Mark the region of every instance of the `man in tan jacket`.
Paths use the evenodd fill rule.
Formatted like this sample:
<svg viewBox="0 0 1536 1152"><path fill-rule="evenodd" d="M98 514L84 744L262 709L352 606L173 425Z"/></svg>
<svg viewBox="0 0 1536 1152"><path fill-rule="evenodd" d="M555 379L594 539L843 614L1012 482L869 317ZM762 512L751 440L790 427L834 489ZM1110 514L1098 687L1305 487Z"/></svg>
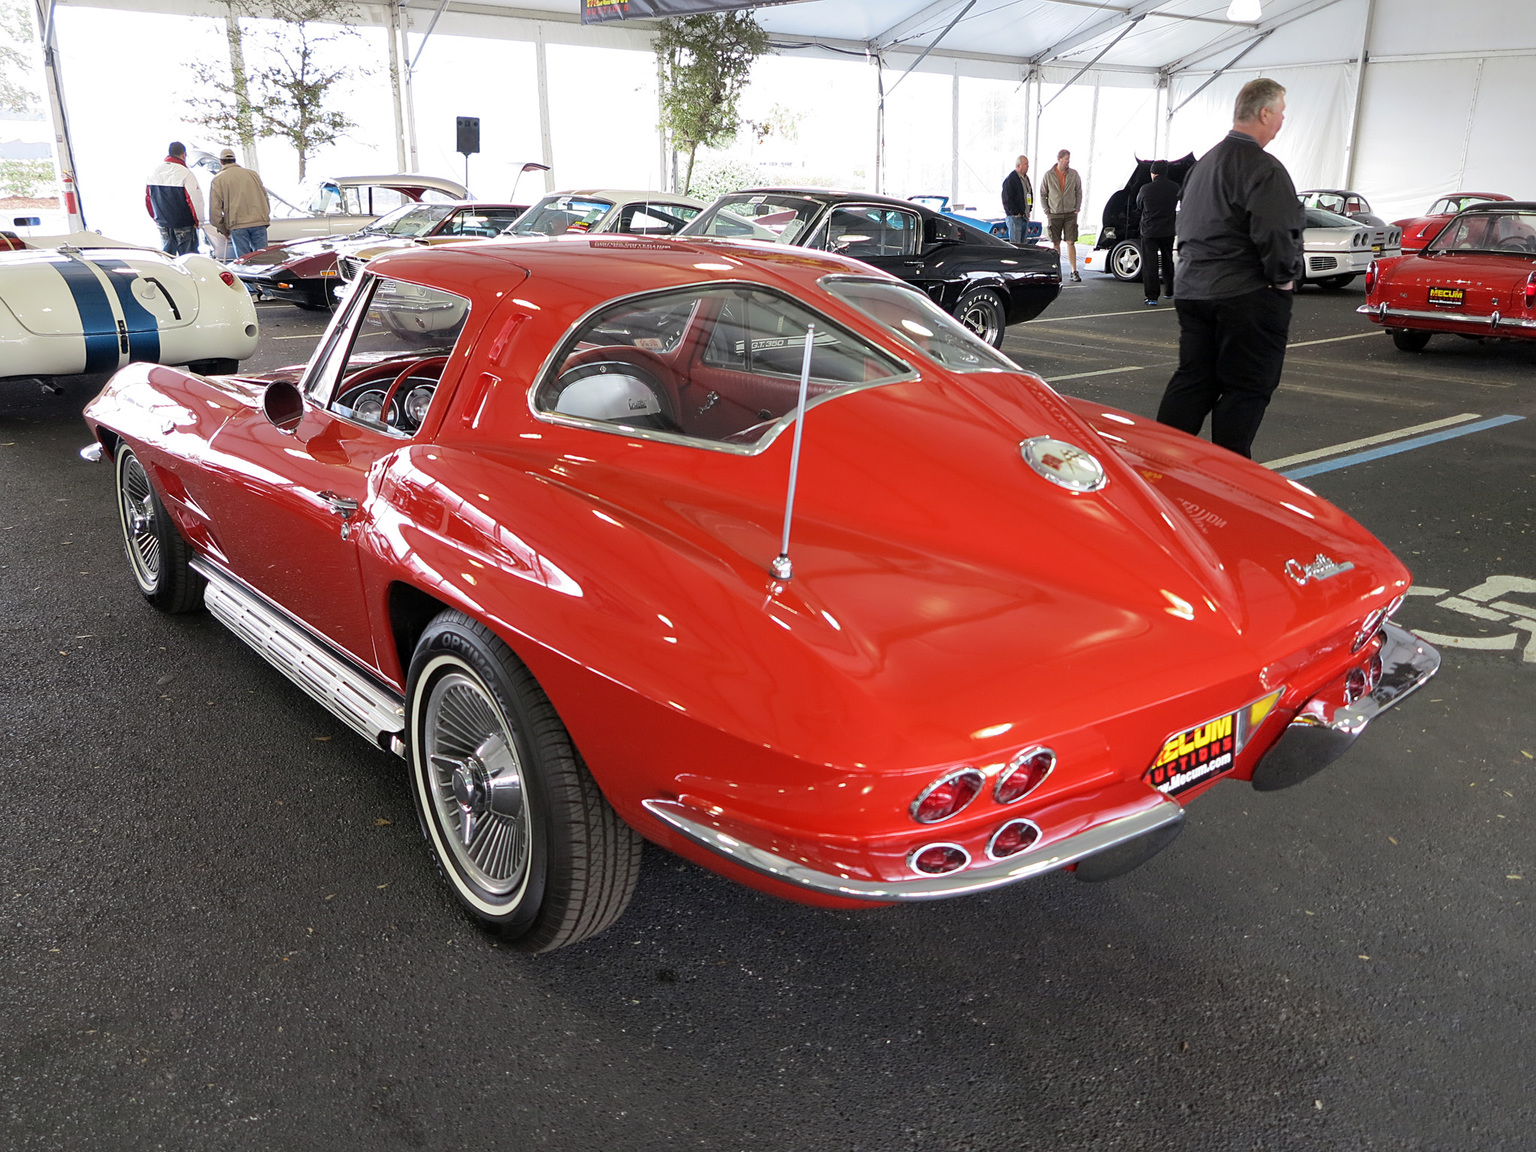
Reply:
<svg viewBox="0 0 1536 1152"><path fill-rule="evenodd" d="M1070 151L1063 149L1059 152L1057 163L1042 176L1039 182L1039 198L1046 216L1050 241L1059 257L1061 241L1065 240L1068 244L1071 281L1081 281L1076 265L1077 215L1082 205L1082 185L1079 173L1070 167Z"/></svg>
<svg viewBox="0 0 1536 1152"><path fill-rule="evenodd" d="M220 154L222 169L213 179L210 186L209 221L215 229L232 243L235 257L243 256L267 246L267 228L270 223L269 198L258 173L238 165L234 152L226 147Z"/></svg>

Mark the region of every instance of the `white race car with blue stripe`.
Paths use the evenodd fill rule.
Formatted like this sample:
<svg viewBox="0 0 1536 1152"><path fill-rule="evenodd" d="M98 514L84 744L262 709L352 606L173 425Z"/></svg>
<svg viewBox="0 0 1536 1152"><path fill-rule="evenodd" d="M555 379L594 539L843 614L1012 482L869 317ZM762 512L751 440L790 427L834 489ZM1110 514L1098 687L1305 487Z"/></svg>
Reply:
<svg viewBox="0 0 1536 1152"><path fill-rule="evenodd" d="M112 372L133 360L185 366L203 374L230 373L257 348L258 326L254 304L241 282L215 261L200 255L171 256L148 249L68 248L0 251L0 379Z"/></svg>

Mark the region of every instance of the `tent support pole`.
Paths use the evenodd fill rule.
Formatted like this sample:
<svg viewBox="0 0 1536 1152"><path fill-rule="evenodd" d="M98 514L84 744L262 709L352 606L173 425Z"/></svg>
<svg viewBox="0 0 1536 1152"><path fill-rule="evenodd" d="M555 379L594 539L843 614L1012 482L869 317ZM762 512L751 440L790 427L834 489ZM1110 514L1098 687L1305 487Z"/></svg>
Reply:
<svg viewBox="0 0 1536 1152"><path fill-rule="evenodd" d="M536 70L540 127L544 163L549 166L544 173L545 193L553 192L555 185L548 87L547 55L542 26L537 26L536 53Z"/></svg>
<svg viewBox="0 0 1536 1152"><path fill-rule="evenodd" d="M401 84L401 69L399 47L399 4L394 0L387 7L387 33L389 56L389 71L392 95L392 106L397 156L397 171L405 172L407 159Z"/></svg>
<svg viewBox="0 0 1536 1152"><path fill-rule="evenodd" d="M1345 148L1345 164L1342 185L1345 190L1352 189L1356 160L1356 147L1362 114L1363 94L1374 12L1375 0L1366 0L1366 8L1354 88L1352 113Z"/></svg>

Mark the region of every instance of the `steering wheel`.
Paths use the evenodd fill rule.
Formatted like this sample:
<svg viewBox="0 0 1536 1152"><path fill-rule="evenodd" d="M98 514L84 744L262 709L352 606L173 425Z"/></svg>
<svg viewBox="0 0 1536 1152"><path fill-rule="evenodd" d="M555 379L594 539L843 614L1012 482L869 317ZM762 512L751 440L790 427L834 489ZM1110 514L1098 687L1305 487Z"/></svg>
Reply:
<svg viewBox="0 0 1536 1152"><path fill-rule="evenodd" d="M561 367L560 376L562 380L574 369L600 363L618 363L638 370L651 378L644 382L651 385L663 410L663 414L672 424L676 422L677 399L681 382L679 374L668 361L655 352L629 345L613 345L586 349L568 356Z"/></svg>
<svg viewBox="0 0 1536 1152"><path fill-rule="evenodd" d="M409 365L397 375L385 392L381 405L381 419L388 427L398 426L389 419L390 407L398 391L406 380L431 368L437 368L440 376L442 368L446 366L450 356L445 355L424 358ZM402 407L401 416L405 415Z"/></svg>
<svg viewBox="0 0 1536 1152"><path fill-rule="evenodd" d="M1536 254L1536 238L1516 236L1507 238L1499 243L1497 247L1497 251L1522 252Z"/></svg>

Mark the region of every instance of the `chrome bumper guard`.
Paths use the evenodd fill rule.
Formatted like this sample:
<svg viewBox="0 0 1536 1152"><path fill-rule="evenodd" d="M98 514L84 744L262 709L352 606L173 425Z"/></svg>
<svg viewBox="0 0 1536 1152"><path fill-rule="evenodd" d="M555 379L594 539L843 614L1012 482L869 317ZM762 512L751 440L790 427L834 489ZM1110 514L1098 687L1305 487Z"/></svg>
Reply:
<svg viewBox="0 0 1536 1152"><path fill-rule="evenodd" d="M1427 320L1485 326L1491 331L1503 328L1536 329L1536 319L1502 315L1496 311L1489 316L1462 314L1449 311L1428 311L1390 308L1385 303L1376 305L1361 305L1356 308L1357 313L1376 318L1387 324L1392 318Z"/></svg>
<svg viewBox="0 0 1536 1152"><path fill-rule="evenodd" d="M1371 721L1428 681L1439 669L1441 658L1437 650L1407 630L1389 621L1383 625L1384 641L1379 653L1382 670L1375 686L1354 702L1343 696L1343 677L1306 703L1254 770L1252 784L1259 791L1279 790L1297 784L1324 769L1348 749Z"/></svg>
<svg viewBox="0 0 1536 1152"><path fill-rule="evenodd" d="M1146 806L1063 839L1004 860L939 876L915 876L909 880L866 880L822 872L743 841L705 822L704 814L673 800L647 800L642 803L648 812L685 837L743 867L795 887L837 897L883 903L942 899L984 892L1045 874L1154 832L1183 819L1184 811L1179 802L1149 790Z"/></svg>

